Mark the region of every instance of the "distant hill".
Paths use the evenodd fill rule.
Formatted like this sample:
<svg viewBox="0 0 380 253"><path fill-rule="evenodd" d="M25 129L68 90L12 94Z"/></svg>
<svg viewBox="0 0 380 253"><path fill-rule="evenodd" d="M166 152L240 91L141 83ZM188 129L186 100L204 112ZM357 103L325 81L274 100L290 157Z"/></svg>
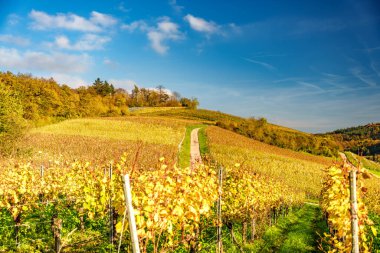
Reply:
<svg viewBox="0 0 380 253"><path fill-rule="evenodd" d="M380 161L380 123L372 123L370 124L338 130L321 135L333 139L341 144L345 150L351 151L353 153L361 155L376 161Z"/></svg>
<svg viewBox="0 0 380 253"><path fill-rule="evenodd" d="M202 109L196 110L186 109L177 109L153 110L138 110L130 114L150 116L161 116L188 119L197 120L207 124L212 124L237 133L250 138L256 140L272 145L297 151L318 155L333 157L337 156L339 150L341 150L341 146L334 140L333 140L328 136L320 136L306 133L280 126L268 123L265 118L244 118L220 112Z"/></svg>
<svg viewBox="0 0 380 253"><path fill-rule="evenodd" d="M39 78L26 74L14 74L10 72L0 72L0 88L7 90L5 94L16 104L21 105L20 111L22 118L36 125L46 124L62 120L73 118L104 116L125 116L132 115L159 116L166 116L175 118L192 119L208 124L215 125L258 141L279 147L321 156L336 157L339 151L345 150L369 156L376 160L380 151L380 123L338 130L330 133L315 135L268 123L265 118L245 118L209 110L196 110L198 103L196 98L189 99L174 92L170 94L165 91L164 87L160 86L155 89L146 89L135 86L131 92L115 87L106 81L96 79L92 85L73 89L66 84L61 85L52 79ZM11 125L13 117L10 113L8 119Z"/></svg>

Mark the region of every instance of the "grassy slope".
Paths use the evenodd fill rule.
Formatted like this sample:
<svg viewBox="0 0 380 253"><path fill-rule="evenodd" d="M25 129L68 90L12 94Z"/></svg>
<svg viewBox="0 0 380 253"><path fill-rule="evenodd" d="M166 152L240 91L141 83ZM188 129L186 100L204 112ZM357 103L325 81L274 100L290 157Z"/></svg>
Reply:
<svg viewBox="0 0 380 253"><path fill-rule="evenodd" d="M351 152L345 152L346 155L349 160L353 165L358 166L360 164L365 168L369 170L374 174L376 175L380 175L380 164L376 162L369 160L364 157L359 156Z"/></svg>
<svg viewBox="0 0 380 253"><path fill-rule="evenodd" d="M257 240L254 244L247 247L247 251L254 252L319 252L318 246L319 235L326 231L326 223L322 220L322 216L319 206L305 205L300 209L291 213L286 217L282 217L276 225L269 228L264 234L262 239Z"/></svg>
<svg viewBox="0 0 380 253"><path fill-rule="evenodd" d="M108 161L119 159L122 154L126 153L128 158L133 164L135 159L141 168L145 168L156 164L159 157L164 156L169 161L173 161L177 158L178 146L183 136L184 131L187 125L195 123L167 118L137 117L118 117L116 118L99 118L70 120L34 129L26 135L20 145L23 152L22 156L17 160L33 160L33 162L38 164L56 160L65 160L69 161L76 160L93 162L103 164Z"/></svg>
<svg viewBox="0 0 380 253"><path fill-rule="evenodd" d="M186 119L198 120L205 124L216 125L248 137L254 139L262 141L269 144L294 150L302 150L306 152L321 155L333 156L337 152L338 145L327 138L319 136L272 124L266 122L266 120L248 119L215 111L201 109L197 110L193 110L185 108L169 109L153 111L151 110L139 110L138 113L133 113L130 115L161 116Z"/></svg>
<svg viewBox="0 0 380 253"><path fill-rule="evenodd" d="M240 122L243 118L233 115L217 111L213 111L204 109L193 110L186 108L172 108L164 107L153 110L151 108L141 109L131 113L131 115L150 116L159 116L172 117L180 119L198 120L206 124L214 124L218 121L225 119L229 120L233 122ZM310 136L311 134L306 133L293 129L269 123L270 128L275 131L281 131L300 134Z"/></svg>
<svg viewBox="0 0 380 253"><path fill-rule="evenodd" d="M111 122L107 119L75 119L66 121L36 129L33 132L45 134L73 135L78 136L99 137L109 139L140 141L151 143L174 145L177 144L182 135L180 127L172 126L171 127L155 123L147 122L148 123L126 120L112 120Z"/></svg>
<svg viewBox="0 0 380 253"><path fill-rule="evenodd" d="M298 152L270 145L254 140L248 138L232 132L227 130L222 129L217 127L209 127L209 133L215 132L215 137L220 136L224 136L227 138L218 138L218 144L231 147L239 147L251 150L259 151L263 153L274 155L282 156L287 158L303 160L304 161L317 163L323 165L331 165L335 160L335 159L319 156L317 156L302 152Z"/></svg>

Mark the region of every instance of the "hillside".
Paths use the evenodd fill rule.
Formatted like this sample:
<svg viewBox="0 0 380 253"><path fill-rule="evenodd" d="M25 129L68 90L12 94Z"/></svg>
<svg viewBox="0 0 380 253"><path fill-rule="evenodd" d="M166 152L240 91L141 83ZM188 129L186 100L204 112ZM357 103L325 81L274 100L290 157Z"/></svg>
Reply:
<svg viewBox="0 0 380 253"><path fill-rule="evenodd" d="M380 161L380 123L372 123L370 124L342 129L327 133L322 135L333 139L341 143L345 150L350 151L356 154L362 155L375 161Z"/></svg>
<svg viewBox="0 0 380 253"><path fill-rule="evenodd" d="M61 208L60 216L64 223L75 227L81 224L76 210L82 210L86 219L83 230L71 232L70 236L73 243L69 243L64 246L67 252L77 242L84 241L83 249L88 251L109 247L107 226L108 208L94 194L107 188L110 163L114 166L114 191L120 196L119 171L132 174L132 188L136 198L134 205L139 214L139 227L151 227L152 235L139 234L152 241L161 234L160 229L167 228L167 221L177 225L171 230L164 232L167 237L170 233L179 234L178 222L192 223L199 219L193 212L200 212L207 221L202 227L205 231L196 239L204 244L203 252L215 251L215 243L207 244L215 236L213 212L207 205L212 205L216 199L214 193L216 164L223 166L223 219L226 232L231 229L229 224L233 224L234 234L239 238L249 237L243 231L244 224L249 224L252 205L258 213L252 216L255 220L255 240L241 244L224 236L223 246L226 251L235 252L244 246L244 252L262 252L268 249L288 248L288 251L298 251L300 244L289 244L289 240L302 241L301 252L308 248L317 251L316 243L320 238L317 233L322 233L325 228L314 228L314 222L325 224L318 206L303 205L309 201L315 201L319 198L321 189L321 180L324 176L324 168L334 163L334 159L294 151L263 143L214 125L211 120L206 124L199 118L205 111L201 110L200 116L193 112L193 118L166 116L147 116L147 113L161 113L173 110L166 108L146 108L137 110L128 117L116 117L73 119L32 129L21 142L21 147L25 152L15 160L3 160L0 172L4 181L0 180L0 187L6 195L9 183L6 179L17 173L24 176L19 178L31 177L31 183L24 186L38 192L40 167L45 167L45 182L50 182L55 187L47 189L43 197L48 200L56 188L67 197L61 199L63 206L54 203L45 208ZM186 150L185 129L192 129L196 127L201 127L199 142L208 147L202 152L206 167L194 168L195 173L186 168L178 168L173 164L186 158L181 150ZM27 222L32 230L22 230L22 238L44 238L40 244L46 248L52 247L45 243L51 240L51 235L47 233L43 234L36 229L34 223L40 221L34 217L36 212L49 213L43 207L33 205L32 195L25 196L17 191L20 196L19 204L25 205L28 209L18 211L25 218L20 222ZM374 178L368 182L368 207L378 214L378 179ZM172 239L179 245L175 248L161 240L158 247L179 253L188 244ZM66 181L60 179L71 175L70 182L76 182L74 193L72 190L73 185L66 189ZM115 222L120 225L123 210L116 209ZM13 221L7 218L5 225L12 227ZM0 233L5 243L12 239ZM23 175L22 168L28 168L29 174ZM215 113L220 118L233 116ZM97 239L90 243L86 242L95 235ZM91 187L91 193L79 189ZM272 231L282 230L281 237ZM185 212L186 216L181 215L177 216L176 212ZM62 232L65 237L70 231L66 229ZM146 199L150 192L158 193ZM146 218L147 222L141 222L141 215ZM90 217L92 212L96 213L96 219ZM69 199L76 198L75 206ZM86 195L84 201L77 195ZM179 114L188 110L177 109ZM114 205L121 201L115 197ZM3 211L3 217L7 217L7 211ZM193 231L190 225L186 231ZM160 228L154 228L155 224L159 224ZM181 191L188 192L185 197ZM23 245L30 245L24 240Z"/></svg>
<svg viewBox="0 0 380 253"><path fill-rule="evenodd" d="M16 75L9 72L0 72L0 88L5 92L2 96L9 98L7 104L9 108L3 114L4 125L13 125L6 130L0 130L3 134L2 141L5 145L0 149L1 153L8 153L15 152L15 136L20 134L20 129L27 125L31 126L42 125L67 119L87 117L106 116L126 116L131 115L160 116L185 119L191 119L218 126L250 138L272 145L293 150L319 155L332 157L337 156L340 144L325 136L317 136L268 123L264 118L251 118L247 119L219 112L207 110L196 110L198 103L197 99L193 98L180 97L176 92L169 94L165 92L162 85L155 90L135 87L131 92L115 87L106 81L96 79L92 85L73 89L66 85L60 85L52 79L37 78L30 75L20 74ZM16 104L19 109L12 112L10 108L16 108ZM15 119L17 119L17 129ZM5 136L14 136L9 138ZM156 108L151 110L148 108Z"/></svg>
<svg viewBox="0 0 380 253"><path fill-rule="evenodd" d="M280 126L275 125L268 123L266 119L262 118L250 118L248 119L219 112L202 109L195 110L178 108L180 109L153 110L138 110L130 114L133 115L160 116L187 119L192 119L201 121L206 124L212 124L250 138L275 146L317 155L332 157L337 156L337 153L340 148L340 144L332 140L327 136L319 136L306 133Z"/></svg>
<svg viewBox="0 0 380 253"><path fill-rule="evenodd" d="M148 89L135 86L133 90L129 92L121 88L115 87L109 82L96 79L92 85L73 88L65 84L58 84L54 79L50 79L34 77L29 74L14 74L10 72L0 72L0 155L9 154L17 152L17 141L22 134L29 127L40 126L68 119L88 117L125 116L129 114L129 107L190 107L195 108L199 102L194 98L190 99L181 96L176 92L168 93L163 86L158 86L157 89Z"/></svg>

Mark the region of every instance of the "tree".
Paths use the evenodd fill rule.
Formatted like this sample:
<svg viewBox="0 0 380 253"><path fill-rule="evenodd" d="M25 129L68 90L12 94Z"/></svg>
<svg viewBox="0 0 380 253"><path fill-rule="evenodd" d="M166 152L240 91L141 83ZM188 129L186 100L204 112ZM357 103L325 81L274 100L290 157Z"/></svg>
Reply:
<svg viewBox="0 0 380 253"><path fill-rule="evenodd" d="M187 98L181 98L180 103L181 101L182 106L187 107L190 109L197 109L197 108L199 104L198 99L196 98L189 99Z"/></svg>
<svg viewBox="0 0 380 253"><path fill-rule="evenodd" d="M106 81L101 81L100 78L97 78L94 82L92 86L94 90L95 90L97 94L102 96L113 95L115 92L114 86Z"/></svg>
<svg viewBox="0 0 380 253"><path fill-rule="evenodd" d="M22 116L23 114L23 109L20 100L17 95L11 90L0 80L0 154L4 155L9 154L14 150L15 146L23 134L26 126L25 121Z"/></svg>
<svg viewBox="0 0 380 253"><path fill-rule="evenodd" d="M165 102L169 99L169 95L165 92L165 87L161 85L159 85L155 88L158 90L159 96L159 102L161 106L164 105Z"/></svg>

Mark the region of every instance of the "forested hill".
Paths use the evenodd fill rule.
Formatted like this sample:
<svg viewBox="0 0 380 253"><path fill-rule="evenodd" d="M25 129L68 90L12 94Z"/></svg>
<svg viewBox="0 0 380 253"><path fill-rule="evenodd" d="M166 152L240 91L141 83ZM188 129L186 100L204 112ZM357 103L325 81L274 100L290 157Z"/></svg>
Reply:
<svg viewBox="0 0 380 253"><path fill-rule="evenodd" d="M343 141L357 140L368 139L376 140L380 140L380 123L371 123L371 124L343 129L336 130L326 134L331 134L336 136L337 137L341 137Z"/></svg>
<svg viewBox="0 0 380 253"><path fill-rule="evenodd" d="M379 161L380 149L380 123L372 123L366 125L341 129L328 133L323 135L332 138L342 144L345 150L349 150L354 153L366 156L375 160Z"/></svg>
<svg viewBox="0 0 380 253"><path fill-rule="evenodd" d="M0 72L0 88L15 99L22 105L23 113L22 117L33 122L44 122L59 119L94 116L116 116L128 114L128 107L152 106L189 107L196 107L199 102L195 99L181 98L179 94L175 92L171 93L167 92L163 86L158 86L157 89L149 89L136 87L130 92L120 88L116 88L111 84L106 81L96 79L92 85L84 87L84 86L75 89L65 85L60 85L53 79L38 78L27 74L14 74L10 72Z"/></svg>

